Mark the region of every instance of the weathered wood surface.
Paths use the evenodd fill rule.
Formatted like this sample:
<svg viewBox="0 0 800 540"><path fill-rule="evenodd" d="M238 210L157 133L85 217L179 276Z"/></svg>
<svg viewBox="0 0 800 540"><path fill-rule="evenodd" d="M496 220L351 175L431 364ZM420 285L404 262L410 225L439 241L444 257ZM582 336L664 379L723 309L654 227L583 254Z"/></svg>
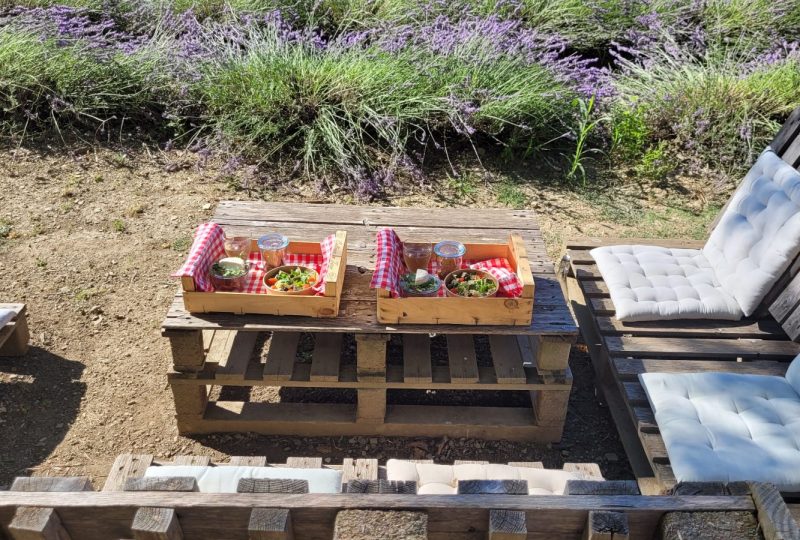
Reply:
<svg viewBox="0 0 800 540"><path fill-rule="evenodd" d="M4 327L0 328L0 356L22 356L27 353L29 345L29 331L27 322L26 305L19 303L0 303L0 309L8 309L15 313L14 318L8 323Z"/></svg>
<svg viewBox="0 0 800 540"><path fill-rule="evenodd" d="M455 238L465 242L488 243L505 243L511 231L522 235L535 280L535 290L533 319L530 327L480 326L482 333L577 336L577 328L556 279L552 262L546 252L544 242L533 211L500 209L427 209L279 203L222 201L213 219L231 233L256 237L269 230L290 229L306 237L321 237L337 229L348 232L348 263L339 317L328 319L250 315L214 314L189 314L184 309L180 291L175 298L163 325L163 329L237 329L259 331L293 331L375 333L429 333L430 325L386 325L378 323L376 317L376 293L368 287L374 265L374 236L381 227L393 227L404 237L427 241ZM435 325L438 333L476 333L476 327L457 325ZM464 223L469 223L469 228L460 227Z"/></svg>

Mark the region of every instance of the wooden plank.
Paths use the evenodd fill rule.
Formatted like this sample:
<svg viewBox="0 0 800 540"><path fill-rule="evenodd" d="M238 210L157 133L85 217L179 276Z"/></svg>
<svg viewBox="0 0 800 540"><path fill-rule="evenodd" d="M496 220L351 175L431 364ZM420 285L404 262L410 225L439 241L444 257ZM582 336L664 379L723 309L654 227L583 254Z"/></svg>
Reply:
<svg viewBox="0 0 800 540"><path fill-rule="evenodd" d="M583 535L583 540L628 540L629 536L629 528L627 516L624 512L594 511L590 511L588 515L587 522Z"/></svg>
<svg viewBox="0 0 800 540"><path fill-rule="evenodd" d="M788 365L782 362L770 361L759 361L737 362L726 361L696 360L615 358L613 361L614 369L621 380L638 380L637 375L644 373L673 373L732 372L744 374L749 374L775 376L783 376L786 372Z"/></svg>
<svg viewBox="0 0 800 540"><path fill-rule="evenodd" d="M527 480L459 480L457 483L457 493L460 495L481 495L494 494L517 495L526 495L529 493Z"/></svg>
<svg viewBox="0 0 800 540"><path fill-rule="evenodd" d="M135 540L182 540L183 536L177 515L174 509L166 507L142 507L136 513L131 528Z"/></svg>
<svg viewBox="0 0 800 540"><path fill-rule="evenodd" d="M446 335L447 342L451 381L463 383L475 383L479 382L477 360L473 337L470 335Z"/></svg>
<svg viewBox="0 0 800 540"><path fill-rule="evenodd" d="M543 469L544 467L543 462L508 462L508 466Z"/></svg>
<svg viewBox="0 0 800 540"><path fill-rule="evenodd" d="M800 106L799 108L794 109L782 126L775 137L770 143L770 147L774 152L780 156L782 156L789 144L796 139L800 130Z"/></svg>
<svg viewBox="0 0 800 540"><path fill-rule="evenodd" d="M296 468L323 468L323 459L320 457L288 457L286 463L287 467Z"/></svg>
<svg viewBox="0 0 800 540"><path fill-rule="evenodd" d="M788 317L800 304L800 273L794 277L779 295L769 308L770 314L780 323L784 322Z"/></svg>
<svg viewBox="0 0 800 540"><path fill-rule="evenodd" d="M800 353L800 344L786 341L740 339L736 340L720 339L660 338L631 337L621 336L605 336L605 343L610 355L615 356L651 357L656 358L721 359L721 358L772 359L791 360Z"/></svg>
<svg viewBox="0 0 800 540"><path fill-rule="evenodd" d="M14 479L10 488L11 491L35 492L73 492L94 491L90 478L82 475L81 477L18 477Z"/></svg>
<svg viewBox="0 0 800 540"><path fill-rule="evenodd" d="M63 526L57 512L52 508L23 508L17 509L11 522L8 526L8 530L13 540L71 540L71 536Z"/></svg>
<svg viewBox="0 0 800 540"><path fill-rule="evenodd" d="M789 163L792 167L797 168L800 163L800 137L795 136L795 138L791 141L781 157L785 162Z"/></svg>
<svg viewBox="0 0 800 540"><path fill-rule="evenodd" d="M431 383L431 361L430 336L423 334L407 334L402 337L403 349L403 367L404 371L403 380L406 382L427 383Z"/></svg>
<svg viewBox="0 0 800 540"><path fill-rule="evenodd" d="M498 384L526 382L527 378L523 365L522 358L516 337L510 336L506 336L490 335L489 340L492 356L492 361L497 378Z"/></svg>
<svg viewBox="0 0 800 540"><path fill-rule="evenodd" d="M275 382L284 381L291 379L296 357L298 345L301 333L297 332L274 332L271 337L266 361L263 372L263 377L265 381Z"/></svg>
<svg viewBox="0 0 800 540"><path fill-rule="evenodd" d="M251 540L291 540L294 538L290 512L288 509L272 508L254 508L250 515L248 526L248 538Z"/></svg>
<svg viewBox="0 0 800 540"><path fill-rule="evenodd" d="M697 249L702 248L705 244L705 240L695 240L684 238L646 238L634 237L630 238L608 237L582 237L567 240L565 244L568 251L577 250L590 250L597 247L617 245L648 245L673 248Z"/></svg>
<svg viewBox="0 0 800 540"><path fill-rule="evenodd" d="M146 477L144 478L130 478L125 482L124 491L157 491L188 492L199 491L197 480L193 477Z"/></svg>
<svg viewBox="0 0 800 540"><path fill-rule="evenodd" d="M309 489L308 480L290 479L243 478L240 478L237 487L237 493L271 493L300 494L309 493Z"/></svg>
<svg viewBox="0 0 800 540"><path fill-rule="evenodd" d="M614 480L610 481L596 480L568 480L566 489L564 494L572 496L603 495L639 495L640 493L637 482L633 480Z"/></svg>
<svg viewBox="0 0 800 540"><path fill-rule="evenodd" d="M489 515L489 529L488 538L491 540L522 540L528 537L526 512L517 511L497 510L490 510Z"/></svg>
<svg viewBox="0 0 800 540"><path fill-rule="evenodd" d="M790 339L797 341L800 337L800 308L796 308L794 311L793 310L784 322L783 322L782 326L784 330Z"/></svg>
<svg viewBox="0 0 800 540"><path fill-rule="evenodd" d="M206 360L212 362L216 360L219 364L216 373L216 379L221 381L234 380L243 380L249 362L253 354L258 336L258 334L253 332L228 332L223 349L215 350L217 339L213 343Z"/></svg>
<svg viewBox="0 0 800 540"><path fill-rule="evenodd" d="M125 483L128 478L138 478L143 477L148 467L152 464L153 456L149 454L122 454L116 458L110 470L103 487L103 491L122 491Z"/></svg>
<svg viewBox="0 0 800 540"><path fill-rule="evenodd" d="M350 493L381 494L417 494L417 481L391 481L383 479L375 479L373 480L351 480L347 483L345 492Z"/></svg>
<svg viewBox="0 0 800 540"><path fill-rule="evenodd" d="M597 323L603 335L627 335L639 337L700 337L741 339L739 338L787 340L787 336L780 326L775 321L770 319L731 321L695 320L687 321L657 321L630 323L621 322L610 316L597 316Z"/></svg>
<svg viewBox="0 0 800 540"><path fill-rule="evenodd" d="M367 481L378 480L378 476L379 468L377 459L360 459L344 458L342 465L342 481L344 485L353 480L360 480Z"/></svg>
<svg viewBox="0 0 800 540"><path fill-rule="evenodd" d="M603 480L603 476L598 464L594 463L565 463L562 470L579 474L585 479L592 479Z"/></svg>
<svg viewBox="0 0 800 540"><path fill-rule="evenodd" d="M777 488L773 484L759 483L749 483L752 495L758 514L758 518L765 540L786 540L800 538L800 528L787 507Z"/></svg>
<svg viewBox="0 0 800 540"><path fill-rule="evenodd" d="M341 352L342 334L318 333L315 336L315 344L312 359L310 378L313 381L338 381L339 377L339 368L341 356Z"/></svg>
<svg viewBox="0 0 800 540"><path fill-rule="evenodd" d="M252 466L261 467L266 466L267 462L267 458L263 456L231 456L229 461L229 465L234 466Z"/></svg>
<svg viewBox="0 0 800 540"><path fill-rule="evenodd" d="M428 517L425 512L395 511L345 510L338 513L334 525L333 540L372 540L376 539L389 540L426 540L428 536Z"/></svg>
<svg viewBox="0 0 800 540"><path fill-rule="evenodd" d="M210 457L206 456L187 455L185 456L175 456L173 463L174 465L193 466L210 466Z"/></svg>

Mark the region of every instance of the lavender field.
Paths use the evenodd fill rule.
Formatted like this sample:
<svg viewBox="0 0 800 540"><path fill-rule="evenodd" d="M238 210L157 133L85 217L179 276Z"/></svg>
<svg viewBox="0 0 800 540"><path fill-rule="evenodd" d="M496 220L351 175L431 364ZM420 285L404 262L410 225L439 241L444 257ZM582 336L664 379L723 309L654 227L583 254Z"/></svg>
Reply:
<svg viewBox="0 0 800 540"><path fill-rule="evenodd" d="M245 164L288 169L322 185L321 179L335 178L364 201L392 190L398 182L422 182L430 163L467 152L481 160L534 158L548 164L564 182L585 183L599 175L625 172L659 181L674 175L738 174L764 146L791 110L800 103L800 0L64 0L17 0L17 5L0 9L0 139L13 146L35 137L93 142L119 142L123 132L150 144L184 147L225 158L231 170Z"/></svg>

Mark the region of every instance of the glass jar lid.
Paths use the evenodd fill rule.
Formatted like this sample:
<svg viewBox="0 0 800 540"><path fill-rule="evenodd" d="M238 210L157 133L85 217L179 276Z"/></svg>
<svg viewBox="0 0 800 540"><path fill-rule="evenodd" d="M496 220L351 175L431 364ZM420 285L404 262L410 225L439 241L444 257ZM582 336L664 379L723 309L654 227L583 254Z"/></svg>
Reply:
<svg viewBox="0 0 800 540"><path fill-rule="evenodd" d="M287 248L289 241L288 237L279 233L269 233L260 237L257 242L259 249L266 250L277 250Z"/></svg>
<svg viewBox="0 0 800 540"><path fill-rule="evenodd" d="M436 244L434 248L434 253L438 256L444 258L454 258L463 256L466 251L465 245L460 242L447 240L446 241L442 241Z"/></svg>

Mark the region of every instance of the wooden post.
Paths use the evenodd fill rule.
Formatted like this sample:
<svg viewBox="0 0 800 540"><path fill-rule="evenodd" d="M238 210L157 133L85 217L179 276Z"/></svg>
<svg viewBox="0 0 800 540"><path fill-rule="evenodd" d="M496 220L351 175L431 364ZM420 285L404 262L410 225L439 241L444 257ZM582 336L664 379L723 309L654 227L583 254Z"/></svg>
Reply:
<svg viewBox="0 0 800 540"><path fill-rule="evenodd" d="M71 540L70 536L64 528L56 511L52 508L30 507L20 507L16 511L8 529L13 540Z"/></svg>
<svg viewBox="0 0 800 540"><path fill-rule="evenodd" d="M175 510L171 508L147 507L143 507L136 512L131 528L135 540L183 540L183 535Z"/></svg>
<svg viewBox="0 0 800 540"><path fill-rule="evenodd" d="M625 513L619 512L595 511L590 511L588 515L587 522L583 535L583 540L629 540L629 530L627 517Z"/></svg>
<svg viewBox="0 0 800 540"><path fill-rule="evenodd" d="M292 526L291 514L288 509L268 508L256 508L251 511L248 528L248 538L251 540L293 540L294 536Z"/></svg>
<svg viewBox="0 0 800 540"><path fill-rule="evenodd" d="M202 331L198 330L164 330L161 335L169 339L173 360L173 366L176 371L191 372L202 371L205 360L205 351Z"/></svg>
<svg viewBox="0 0 800 540"><path fill-rule="evenodd" d="M335 520L333 540L372 540L376 539L389 540L426 540L428 519L426 512L416 511L399 511L355 510L343 510L338 512Z"/></svg>
<svg viewBox="0 0 800 540"><path fill-rule="evenodd" d="M386 357L387 343L389 339L389 334L356 334L357 350L357 376L359 381L385 381L386 371Z"/></svg>
<svg viewBox="0 0 800 540"><path fill-rule="evenodd" d="M357 422L364 423L383 423L386 415L386 389L357 389Z"/></svg>
<svg viewBox="0 0 800 540"><path fill-rule="evenodd" d="M568 362L572 344L572 338L560 336L532 336L531 341L536 365L539 370L552 371L560 371L562 372L568 368Z"/></svg>
<svg viewBox="0 0 800 540"><path fill-rule="evenodd" d="M751 492L757 511L759 524L766 540L779 540L800 538L800 528L790 512L776 486L772 484L762 483L749 483Z"/></svg>
<svg viewBox="0 0 800 540"><path fill-rule="evenodd" d="M490 510L489 517L489 525L488 536L489 540L524 540L527 536L527 530L526 515L524 511L496 510Z"/></svg>
<svg viewBox="0 0 800 540"><path fill-rule="evenodd" d="M566 419L570 394L571 390L536 390L530 392L532 403L533 411L537 425L542 426L548 426L563 427Z"/></svg>
<svg viewBox="0 0 800 540"><path fill-rule="evenodd" d="M187 384L180 380L171 380L169 382L173 394L175 407L177 428L179 433L183 434L191 432L191 422L202 418L208 402L208 386L200 384Z"/></svg>
<svg viewBox="0 0 800 540"><path fill-rule="evenodd" d="M16 321L12 323L14 327L11 334L0 348L0 356L22 356L27 353L29 346L29 333L25 311L23 309L17 317Z"/></svg>

